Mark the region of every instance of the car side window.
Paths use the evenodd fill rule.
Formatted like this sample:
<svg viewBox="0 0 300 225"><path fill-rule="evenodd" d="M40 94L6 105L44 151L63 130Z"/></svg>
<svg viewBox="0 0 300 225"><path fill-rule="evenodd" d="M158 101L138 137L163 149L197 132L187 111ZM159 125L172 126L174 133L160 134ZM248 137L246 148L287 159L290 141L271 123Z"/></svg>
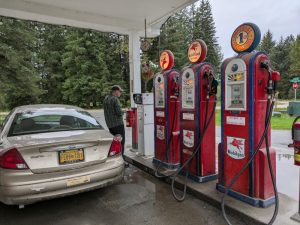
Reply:
<svg viewBox="0 0 300 225"><path fill-rule="evenodd" d="M8 121L8 120L12 114L13 112L12 110L5 118L3 122L2 123L1 125L0 123L0 134L7 123Z"/></svg>

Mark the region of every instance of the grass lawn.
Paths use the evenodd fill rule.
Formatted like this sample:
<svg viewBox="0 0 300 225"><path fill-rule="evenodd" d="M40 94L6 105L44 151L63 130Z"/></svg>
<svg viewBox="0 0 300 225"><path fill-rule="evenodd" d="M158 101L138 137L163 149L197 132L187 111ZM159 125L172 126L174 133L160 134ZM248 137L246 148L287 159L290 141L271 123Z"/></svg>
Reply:
<svg viewBox="0 0 300 225"><path fill-rule="evenodd" d="M271 121L272 129L281 130L290 130L293 122L295 118L296 117L290 117L290 116L286 114L282 114L281 117L272 117ZM221 110L216 110L216 125L219 126L221 125Z"/></svg>

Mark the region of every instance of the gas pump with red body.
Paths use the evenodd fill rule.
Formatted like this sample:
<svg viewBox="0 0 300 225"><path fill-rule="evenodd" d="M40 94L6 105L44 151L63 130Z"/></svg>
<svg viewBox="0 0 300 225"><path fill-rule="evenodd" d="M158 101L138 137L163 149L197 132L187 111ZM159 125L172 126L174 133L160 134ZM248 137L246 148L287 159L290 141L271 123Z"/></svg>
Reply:
<svg viewBox="0 0 300 225"><path fill-rule="evenodd" d="M137 108L131 108L126 111L126 127L131 127L132 129L132 147L133 149L137 149L138 147L138 129Z"/></svg>
<svg viewBox="0 0 300 225"><path fill-rule="evenodd" d="M181 158L181 165L184 165L188 161L195 151L197 151L195 156L183 169L182 173L186 175L197 182L203 182L215 179L217 178L216 170L215 137L215 106L216 98L217 82L214 78L212 65L204 61L207 53L207 46L203 40L195 40L190 46L188 50L188 56L189 60L192 64L182 70L180 78L181 105L180 114L180 136Z"/></svg>
<svg viewBox="0 0 300 225"><path fill-rule="evenodd" d="M160 64L162 71L157 74L154 79L154 112L155 146L155 155L152 162L157 165L172 169L176 168L180 165L179 138L179 109L180 105L179 88L179 74L176 70L172 69L174 65L174 57L172 51L166 50L160 54Z"/></svg>
<svg viewBox="0 0 300 225"><path fill-rule="evenodd" d="M246 23L239 26L234 32L231 39L231 44L233 49L239 55L227 59L223 62L221 70L221 83L222 87L221 100L221 142L219 145L219 177L217 187L219 191L225 192L231 196L255 206L266 207L274 203L275 199L276 185L275 181L276 173L276 154L274 149L270 148L271 143L270 136L271 131L269 126L272 110L274 105L275 93L277 82L280 78L279 73L271 70L269 65L270 61L267 54L260 52L252 52L259 43L260 39L260 29L254 24L250 23ZM269 175L273 167L273 176Z"/></svg>

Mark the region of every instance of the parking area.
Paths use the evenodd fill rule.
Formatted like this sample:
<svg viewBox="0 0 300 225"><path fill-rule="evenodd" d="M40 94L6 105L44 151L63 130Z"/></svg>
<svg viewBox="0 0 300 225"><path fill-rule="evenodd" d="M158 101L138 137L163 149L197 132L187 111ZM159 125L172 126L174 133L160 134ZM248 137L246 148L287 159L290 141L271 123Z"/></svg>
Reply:
<svg viewBox="0 0 300 225"><path fill-rule="evenodd" d="M31 205L27 205L24 209L20 209L16 206L7 206L0 203L0 225L30 225L34 224L53 225L64 225L68 224L77 225L104 225L108 224L131 225L149 224L154 225L211 224L213 225L226 224L222 216L220 209L214 207L208 203L188 194L184 202L178 202L173 198L169 185L144 172L132 165L126 169L124 179L120 184L68 197L55 199L36 203ZM293 166L292 152L286 146L290 139L290 133L287 131L276 131L272 132L273 144L277 151L277 182L279 191L291 197L296 200L298 197L298 172L297 168ZM230 219L233 224L255 224L238 215L234 215ZM102 110L90 111L106 129ZM126 146L130 148L131 140L131 131L128 127L126 130ZM220 140L220 129L217 127L217 144ZM288 170L289 176L285 176ZM285 185L288 181L290 185Z"/></svg>
<svg viewBox="0 0 300 225"><path fill-rule="evenodd" d="M26 206L23 210L15 206L7 206L0 203L0 225L30 225L34 224L45 225L138 225L144 224L155 225L196 225L194 224L217 225L226 224L223 219L220 210L208 204L189 195L184 202L177 202L172 196L169 185L163 182L158 180L134 167L130 166L126 171L124 180L121 184L73 196L41 202ZM237 225L250 223L238 217L231 218L233 223Z"/></svg>

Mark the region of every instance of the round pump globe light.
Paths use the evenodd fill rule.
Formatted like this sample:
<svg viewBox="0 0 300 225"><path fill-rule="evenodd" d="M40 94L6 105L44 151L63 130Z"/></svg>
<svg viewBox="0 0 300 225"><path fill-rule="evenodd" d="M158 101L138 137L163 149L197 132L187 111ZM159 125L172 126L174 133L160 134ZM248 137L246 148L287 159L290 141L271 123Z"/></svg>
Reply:
<svg viewBox="0 0 300 225"><path fill-rule="evenodd" d="M160 58L160 66L162 69L163 70L168 70L172 68L173 68L174 64L174 57L173 53L169 50L165 50L161 53Z"/></svg>
<svg viewBox="0 0 300 225"><path fill-rule="evenodd" d="M198 40L193 41L189 47L188 50L188 57L190 62L192 63L196 63L204 61L207 55L207 47L206 43L202 40L200 39L196 39Z"/></svg>
<svg viewBox="0 0 300 225"><path fill-rule="evenodd" d="M261 34L260 30L258 26L252 23L244 23L237 27L233 33L231 39L231 46L232 48L236 53L249 52L253 51L258 45L260 42L261 38Z"/></svg>

